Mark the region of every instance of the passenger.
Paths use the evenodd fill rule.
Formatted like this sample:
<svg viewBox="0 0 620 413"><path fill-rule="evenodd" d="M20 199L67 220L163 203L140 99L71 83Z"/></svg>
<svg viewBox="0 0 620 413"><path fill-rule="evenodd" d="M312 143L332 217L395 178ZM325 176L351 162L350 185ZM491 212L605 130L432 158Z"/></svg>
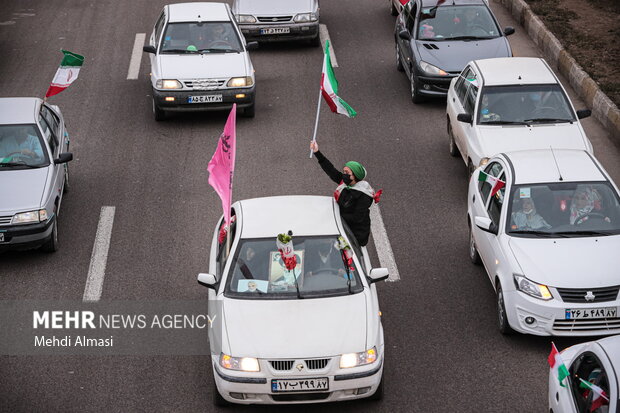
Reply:
<svg viewBox="0 0 620 413"><path fill-rule="evenodd" d="M530 198L524 198L521 202L521 210L514 213L513 218L514 223L518 230L530 230L548 229L552 226L548 224L543 217L536 212L534 201Z"/></svg>

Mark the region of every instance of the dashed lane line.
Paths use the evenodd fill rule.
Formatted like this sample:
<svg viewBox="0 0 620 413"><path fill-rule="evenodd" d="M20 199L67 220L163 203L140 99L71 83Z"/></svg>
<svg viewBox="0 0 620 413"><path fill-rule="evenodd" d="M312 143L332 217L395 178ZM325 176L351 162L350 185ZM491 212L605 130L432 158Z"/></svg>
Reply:
<svg viewBox="0 0 620 413"><path fill-rule="evenodd" d="M101 209L100 217L95 238L95 242L93 247L90 264L83 297L83 302L94 302L99 301L102 291L108 254L112 232L115 211L115 207L111 206L103 206Z"/></svg>
<svg viewBox="0 0 620 413"><path fill-rule="evenodd" d="M127 77L128 80L133 80L138 79L143 51L143 46L145 42L146 33L136 33L135 39L129 66Z"/></svg>

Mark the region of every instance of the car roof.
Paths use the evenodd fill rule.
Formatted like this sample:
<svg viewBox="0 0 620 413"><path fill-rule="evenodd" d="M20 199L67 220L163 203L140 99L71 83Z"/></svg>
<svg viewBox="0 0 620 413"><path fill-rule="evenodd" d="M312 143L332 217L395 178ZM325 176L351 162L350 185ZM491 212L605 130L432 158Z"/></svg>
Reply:
<svg viewBox="0 0 620 413"><path fill-rule="evenodd" d="M466 5L487 5L487 2L484 0L452 0L448 1L442 0L422 0L422 7L427 7L440 6L438 7L447 6L452 6L457 5L455 6Z"/></svg>
<svg viewBox="0 0 620 413"><path fill-rule="evenodd" d="M587 152L582 150L558 149L543 149L539 150L529 150L510 152L503 155L510 160L514 174L513 179L515 184L525 184L559 182L563 181L570 182L601 181L607 181L606 177L599 166Z"/></svg>
<svg viewBox="0 0 620 413"><path fill-rule="evenodd" d="M559 82L544 60L540 58L526 57L506 57L504 58L498 58L482 59L474 61L482 75L485 86L506 85L537 84L555 84Z"/></svg>
<svg viewBox="0 0 620 413"><path fill-rule="evenodd" d="M197 2L195 3L180 3L168 5L168 22L182 22L205 21L230 21L226 3L217 3Z"/></svg>
<svg viewBox="0 0 620 413"><path fill-rule="evenodd" d="M236 203L241 207L242 221L241 238L255 238L276 237L278 233L285 233L291 229L293 236L334 235L340 233L336 223L334 202L333 198L324 196L311 196L298 195L294 196L276 196L243 200Z"/></svg>
<svg viewBox="0 0 620 413"><path fill-rule="evenodd" d="M36 114L42 99L29 97L9 97L7 98L0 98L0 124L31 124L36 122Z"/></svg>

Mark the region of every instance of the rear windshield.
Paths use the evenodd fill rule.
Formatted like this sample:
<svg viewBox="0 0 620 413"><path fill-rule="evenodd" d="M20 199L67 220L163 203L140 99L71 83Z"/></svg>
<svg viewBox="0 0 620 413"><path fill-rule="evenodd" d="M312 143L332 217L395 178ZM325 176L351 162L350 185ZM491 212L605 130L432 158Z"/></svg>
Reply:
<svg viewBox="0 0 620 413"><path fill-rule="evenodd" d="M49 164L45 148L37 127L33 124L27 124L23 125L0 125L0 170L16 169L46 166Z"/></svg>
<svg viewBox="0 0 620 413"><path fill-rule="evenodd" d="M172 23L168 24L164 33L161 43L160 53L165 54L221 53L242 51L242 44L232 23L230 22L205 22L201 23L189 22L183 22L181 23Z"/></svg>

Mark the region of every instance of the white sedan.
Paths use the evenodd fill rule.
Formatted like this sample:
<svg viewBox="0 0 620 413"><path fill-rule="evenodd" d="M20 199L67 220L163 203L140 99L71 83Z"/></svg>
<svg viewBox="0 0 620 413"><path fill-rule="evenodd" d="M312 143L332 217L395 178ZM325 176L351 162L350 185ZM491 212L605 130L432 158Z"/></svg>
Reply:
<svg viewBox="0 0 620 413"><path fill-rule="evenodd" d="M579 413L583 412L604 413L618 412L620 396L620 336L615 336L575 345L562 351L561 356L569 373L569 377L564 380L565 387L561 386L556 374L551 368L549 378L549 411L553 413ZM583 381L590 383L598 388L594 390ZM605 393L596 392L599 388Z"/></svg>
<svg viewBox="0 0 620 413"><path fill-rule="evenodd" d="M366 398L381 399L383 391L384 340L375 283L388 277L387 270L383 268L371 268L365 249L360 248L340 216L337 203L331 198L315 196L282 196L244 200L233 204L235 220L230 232L231 244L229 254L226 239L221 231L222 219L216 227L210 253L209 274L198 274L198 282L208 288L209 316L213 322L209 334L210 347L215 382L214 401L216 405L231 403L265 404L326 402ZM277 234L291 232L295 262L286 265L276 242Z"/></svg>
<svg viewBox="0 0 620 413"><path fill-rule="evenodd" d="M498 323L502 334L512 330L535 335L569 335L588 336L620 333L619 299L620 279L617 272L620 266L620 199L617 188L598 161L586 151L547 149L506 153L492 158L487 165L475 170L469 185L468 202L468 223L470 230L469 253L474 264L482 261L491 282L496 291Z"/></svg>

